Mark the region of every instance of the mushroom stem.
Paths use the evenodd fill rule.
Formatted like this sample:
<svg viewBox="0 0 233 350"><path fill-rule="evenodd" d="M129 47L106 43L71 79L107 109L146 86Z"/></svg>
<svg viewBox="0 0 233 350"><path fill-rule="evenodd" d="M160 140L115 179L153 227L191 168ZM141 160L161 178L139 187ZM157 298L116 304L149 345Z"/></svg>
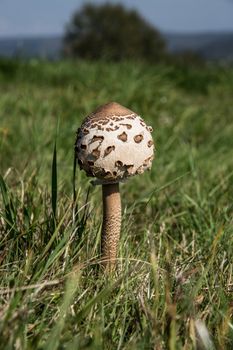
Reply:
<svg viewBox="0 0 233 350"><path fill-rule="evenodd" d="M112 271L115 267L116 264L117 248L120 235L121 225L121 202L119 188L119 183L112 184L103 184L102 187L103 209L103 218L101 240L101 244L102 264L107 271Z"/></svg>

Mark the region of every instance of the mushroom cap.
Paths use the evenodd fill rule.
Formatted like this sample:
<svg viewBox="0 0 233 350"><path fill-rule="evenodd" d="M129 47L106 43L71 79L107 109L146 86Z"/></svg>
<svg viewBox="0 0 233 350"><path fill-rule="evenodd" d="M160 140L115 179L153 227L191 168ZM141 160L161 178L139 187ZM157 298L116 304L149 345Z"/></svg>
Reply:
<svg viewBox="0 0 233 350"><path fill-rule="evenodd" d="M132 176L143 173L146 170L151 168L152 162L154 155L154 145L151 133L153 129L146 125L142 118L132 111L115 102L111 102L100 107L86 117L78 131L75 146L76 157L81 169L85 170L88 176L96 177L101 184L123 181Z"/></svg>

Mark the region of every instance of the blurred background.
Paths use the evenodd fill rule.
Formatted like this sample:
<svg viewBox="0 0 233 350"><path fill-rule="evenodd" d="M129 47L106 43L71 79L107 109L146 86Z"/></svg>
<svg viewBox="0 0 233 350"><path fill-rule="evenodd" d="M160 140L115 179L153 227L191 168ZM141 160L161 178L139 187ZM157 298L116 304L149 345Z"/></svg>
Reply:
<svg viewBox="0 0 233 350"><path fill-rule="evenodd" d="M0 7L0 55L5 57L38 58L58 60L65 56L79 57L91 59L97 59L101 58L117 60L131 58L147 59L154 61L165 58L165 54L178 56L185 60L198 59L212 61L231 62L233 58L233 0L140 0L110 1L106 2L99 0L91 1L71 0L67 1L59 0L48 1L44 0L37 1L33 0L1 0Z"/></svg>

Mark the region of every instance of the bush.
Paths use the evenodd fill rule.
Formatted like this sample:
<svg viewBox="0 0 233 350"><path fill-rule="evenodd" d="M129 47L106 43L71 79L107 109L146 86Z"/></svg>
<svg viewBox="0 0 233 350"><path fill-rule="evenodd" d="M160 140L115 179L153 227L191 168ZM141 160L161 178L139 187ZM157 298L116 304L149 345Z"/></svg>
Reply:
<svg viewBox="0 0 233 350"><path fill-rule="evenodd" d="M17 73L20 67L20 62L18 62L18 61L6 58L0 58L0 76L8 78L14 77Z"/></svg>
<svg viewBox="0 0 233 350"><path fill-rule="evenodd" d="M75 12L67 26L64 39L63 52L65 56L74 58L78 57L93 60L103 59L117 61L125 59L140 59L153 62L161 60L165 53L165 42L158 31L144 20L135 10L127 10L121 5L106 4L98 6L91 4L83 6L79 11Z"/></svg>

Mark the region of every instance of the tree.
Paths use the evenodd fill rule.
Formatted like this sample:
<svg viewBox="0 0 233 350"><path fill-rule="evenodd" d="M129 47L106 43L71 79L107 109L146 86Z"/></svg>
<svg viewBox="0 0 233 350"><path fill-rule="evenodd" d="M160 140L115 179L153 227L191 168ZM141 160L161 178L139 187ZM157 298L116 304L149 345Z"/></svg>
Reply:
<svg viewBox="0 0 233 350"><path fill-rule="evenodd" d="M63 52L66 57L77 57L96 60L103 59L118 61L125 59L141 59L154 62L160 60L165 55L165 42L158 31L144 20L135 10L127 10L120 4L114 5L109 3L97 6L92 4L84 5L80 10L75 12L67 26L64 39Z"/></svg>

